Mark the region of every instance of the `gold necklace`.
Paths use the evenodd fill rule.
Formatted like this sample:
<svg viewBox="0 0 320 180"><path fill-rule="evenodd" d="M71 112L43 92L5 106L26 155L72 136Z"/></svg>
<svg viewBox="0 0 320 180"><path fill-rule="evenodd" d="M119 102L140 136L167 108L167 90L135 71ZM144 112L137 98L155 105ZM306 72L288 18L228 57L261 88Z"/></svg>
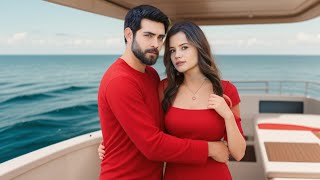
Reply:
<svg viewBox="0 0 320 180"><path fill-rule="evenodd" d="M193 94L192 99L194 102L196 99L196 95L197 93L201 88L206 80L206 78L205 78L200 87L194 92L190 89L186 83L184 83L188 90Z"/></svg>

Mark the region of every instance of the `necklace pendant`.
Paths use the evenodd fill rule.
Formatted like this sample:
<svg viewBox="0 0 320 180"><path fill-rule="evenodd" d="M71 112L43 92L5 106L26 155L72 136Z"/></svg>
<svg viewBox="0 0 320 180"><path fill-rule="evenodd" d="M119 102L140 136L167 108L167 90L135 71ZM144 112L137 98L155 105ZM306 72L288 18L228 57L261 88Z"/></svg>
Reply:
<svg viewBox="0 0 320 180"><path fill-rule="evenodd" d="M196 97L194 96L193 95L192 100L196 100Z"/></svg>

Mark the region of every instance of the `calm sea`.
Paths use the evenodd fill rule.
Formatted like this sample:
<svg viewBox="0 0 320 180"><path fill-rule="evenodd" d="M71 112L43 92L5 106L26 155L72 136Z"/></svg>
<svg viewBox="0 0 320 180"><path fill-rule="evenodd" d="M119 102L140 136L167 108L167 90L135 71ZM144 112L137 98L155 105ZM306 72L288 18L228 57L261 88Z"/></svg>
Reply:
<svg viewBox="0 0 320 180"><path fill-rule="evenodd" d="M97 91L100 80L104 72L116 59L118 55L66 55L56 56L39 55L35 56L0 56L0 163L18 156L63 140L100 129L97 108ZM222 77L231 81L246 80L271 80L320 81L320 56L270 56L252 55L248 56L240 55L221 55L215 57L222 74ZM155 67L162 79L164 76L164 69L161 57Z"/></svg>

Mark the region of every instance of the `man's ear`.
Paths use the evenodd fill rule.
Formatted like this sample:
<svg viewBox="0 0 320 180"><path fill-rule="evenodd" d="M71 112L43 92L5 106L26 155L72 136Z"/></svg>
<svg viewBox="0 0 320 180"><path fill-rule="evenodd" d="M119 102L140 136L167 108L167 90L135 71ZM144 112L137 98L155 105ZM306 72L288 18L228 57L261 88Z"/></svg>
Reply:
<svg viewBox="0 0 320 180"><path fill-rule="evenodd" d="M126 29L125 27L124 34L125 37L128 43L129 41L131 43L133 38L133 34L132 30L128 27Z"/></svg>

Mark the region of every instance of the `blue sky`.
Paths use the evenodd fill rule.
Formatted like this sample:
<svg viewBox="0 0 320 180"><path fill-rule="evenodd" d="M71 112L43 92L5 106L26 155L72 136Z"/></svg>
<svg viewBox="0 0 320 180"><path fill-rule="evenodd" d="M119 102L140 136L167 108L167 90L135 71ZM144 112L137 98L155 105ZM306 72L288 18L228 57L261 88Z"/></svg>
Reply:
<svg viewBox="0 0 320 180"><path fill-rule="evenodd" d="M2 0L0 7L0 55L3 54L120 54L124 51L123 32L123 21L57 5L41 0ZM268 25L240 25L218 26L201 26L204 31L211 45L214 54L301 54L320 55L320 16L319 18L300 23Z"/></svg>

